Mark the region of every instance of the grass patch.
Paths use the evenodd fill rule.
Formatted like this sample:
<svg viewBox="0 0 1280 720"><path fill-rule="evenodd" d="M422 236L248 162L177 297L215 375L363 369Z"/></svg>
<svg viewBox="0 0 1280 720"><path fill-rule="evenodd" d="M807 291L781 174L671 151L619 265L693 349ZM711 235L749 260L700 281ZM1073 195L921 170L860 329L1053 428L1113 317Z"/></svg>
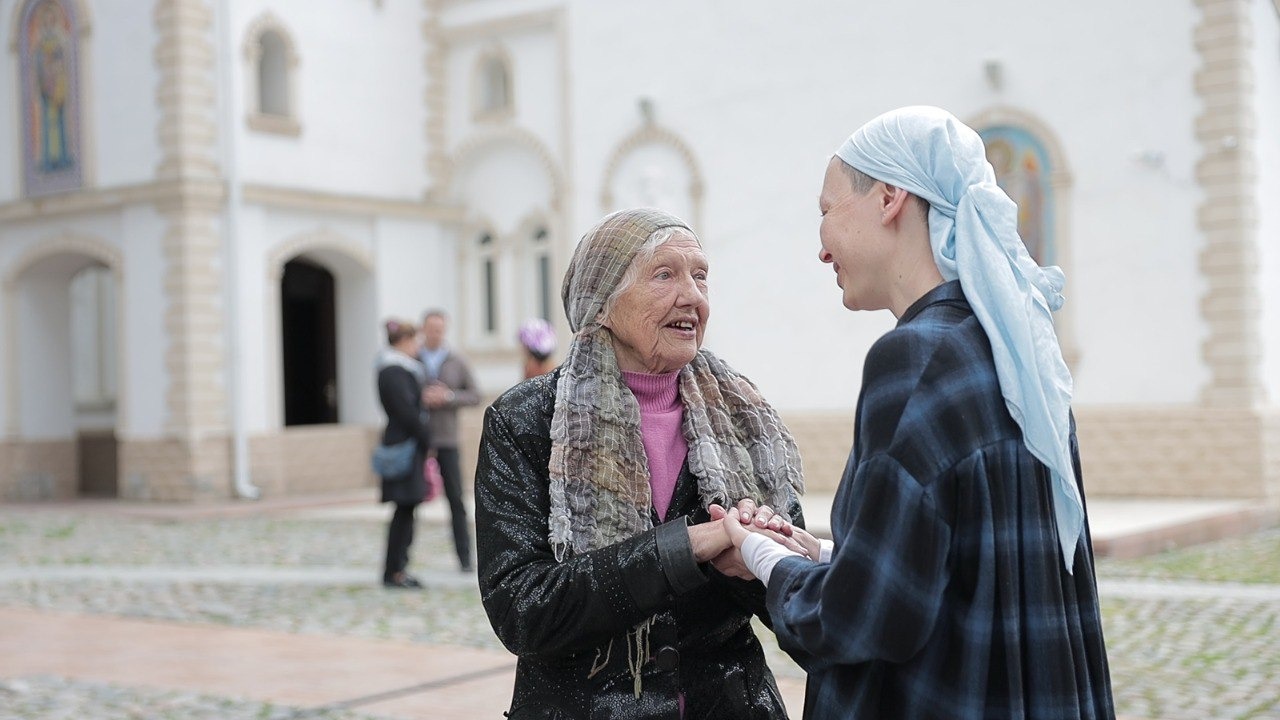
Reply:
<svg viewBox="0 0 1280 720"><path fill-rule="evenodd" d="M51 527L46 529L44 535L45 539L58 540L69 539L75 532L77 525L73 522L65 525Z"/></svg>

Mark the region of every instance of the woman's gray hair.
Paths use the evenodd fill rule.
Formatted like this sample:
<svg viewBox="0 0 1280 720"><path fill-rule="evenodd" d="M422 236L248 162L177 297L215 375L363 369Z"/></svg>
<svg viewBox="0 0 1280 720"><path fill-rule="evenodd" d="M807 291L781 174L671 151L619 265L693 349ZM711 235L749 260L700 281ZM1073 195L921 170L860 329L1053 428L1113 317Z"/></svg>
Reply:
<svg viewBox="0 0 1280 720"><path fill-rule="evenodd" d="M667 226L655 230L645 241L631 261L618 285L605 301L601 314L604 323L608 323L611 313L618 298L633 286L638 279L641 269L646 266L656 253L657 249L672 239L678 234L685 234L700 242L692 230L678 226Z"/></svg>

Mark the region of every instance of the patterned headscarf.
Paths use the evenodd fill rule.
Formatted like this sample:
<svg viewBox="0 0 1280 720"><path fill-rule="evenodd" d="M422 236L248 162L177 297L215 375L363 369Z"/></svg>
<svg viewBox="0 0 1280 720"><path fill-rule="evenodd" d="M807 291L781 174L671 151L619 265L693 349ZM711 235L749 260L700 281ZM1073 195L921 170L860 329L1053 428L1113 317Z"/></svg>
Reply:
<svg viewBox="0 0 1280 720"><path fill-rule="evenodd" d="M674 226L694 234L682 220L658 210L636 209L610 214L584 236L576 250L565 277L562 294L573 338L558 382L551 428L550 491L550 539L558 560L630 538L651 528L649 469L642 440L638 402L624 383L613 349L611 332L600 324L602 310L645 241L657 230ZM679 372L679 395L684 407L683 433L688 444L688 466L698 480L702 504L718 503L727 507L748 496L785 514L803 488L801 461L794 439L753 383L707 351L699 351L692 362Z"/></svg>
<svg viewBox="0 0 1280 720"><path fill-rule="evenodd" d="M979 135L944 109L924 106L903 108L883 114L860 128L835 153L846 164L873 178L904 189L930 203L928 220L933 257L944 280L959 279L971 306L991 343L999 384L1008 409L1022 431L1026 447L1051 470L1056 523L1066 570L1072 570L1076 544L1083 531L1084 515L1069 447L1069 415L1073 384L1054 329L1052 313L1063 305L1064 275L1058 267L1041 267L1031 258L1017 232L1017 206L998 185Z"/></svg>

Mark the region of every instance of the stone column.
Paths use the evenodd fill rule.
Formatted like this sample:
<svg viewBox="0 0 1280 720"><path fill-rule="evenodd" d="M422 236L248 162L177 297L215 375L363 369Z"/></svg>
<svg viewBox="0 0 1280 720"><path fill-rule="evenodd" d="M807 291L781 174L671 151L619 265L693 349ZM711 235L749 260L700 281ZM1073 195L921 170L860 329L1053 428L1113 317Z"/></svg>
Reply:
<svg viewBox="0 0 1280 720"><path fill-rule="evenodd" d="M216 157L216 64L212 8L206 0L157 0L153 15L158 40L154 57L160 77L156 98L160 116L158 139L163 156L155 174L166 190L156 206L168 224L163 241L166 305L164 317L167 416L163 439L131 439L121 445L121 497L137 499L186 500L230 497L230 477L223 307L223 277L218 223L224 192Z"/></svg>
<svg viewBox="0 0 1280 720"><path fill-rule="evenodd" d="M1211 376L1208 385L1202 391L1202 401L1209 406L1256 409L1266 400L1261 374L1262 347L1260 334L1261 298L1258 287L1256 118L1254 110L1254 74L1250 59L1253 37L1249 0L1195 0L1202 14L1194 33L1195 46L1202 61L1193 81L1203 109L1195 123L1195 135L1202 149L1195 173L1205 195L1196 215L1205 243L1198 261L1208 287L1200 309L1210 331L1201 351Z"/></svg>

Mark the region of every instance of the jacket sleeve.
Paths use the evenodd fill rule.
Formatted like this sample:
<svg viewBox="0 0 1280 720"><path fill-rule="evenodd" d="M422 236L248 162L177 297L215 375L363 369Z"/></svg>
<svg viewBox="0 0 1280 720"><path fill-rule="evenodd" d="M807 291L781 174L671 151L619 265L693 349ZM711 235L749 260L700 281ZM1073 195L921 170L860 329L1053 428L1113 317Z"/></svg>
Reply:
<svg viewBox="0 0 1280 720"><path fill-rule="evenodd" d="M458 366L461 381L457 386L452 388L453 398L448 405L455 408L479 405L480 397L469 364L459 359Z"/></svg>
<svg viewBox="0 0 1280 720"><path fill-rule="evenodd" d="M389 420L389 425L399 428L406 437L415 437L422 446L430 447L430 432L422 412L420 399L416 382L408 371L389 366L378 373L378 390L380 400Z"/></svg>
<svg viewBox="0 0 1280 720"><path fill-rule="evenodd" d="M478 542L479 582L483 605L497 636L511 652L521 656L558 657L596 647L672 604L676 595L707 580L693 565L696 578L691 579L686 569L692 558L691 550L683 563L663 564L688 547L688 534L684 522L667 523L629 539L557 562L548 538L549 478L547 470L532 462L500 411L491 406L486 412L476 475L476 518Z"/></svg>
<svg viewBox="0 0 1280 720"><path fill-rule="evenodd" d="M801 558L785 558L775 566L766 595L779 645L811 673L832 664L850 665L873 660L902 662L913 656L931 636L949 577L947 562L951 538L950 529L938 514L932 495L891 458L882 454L863 463L852 481L862 490L849 530L839 538L830 563L817 563Z"/></svg>
<svg viewBox="0 0 1280 720"><path fill-rule="evenodd" d="M773 630L773 621L768 609L766 599L766 589L759 580L745 581L726 577L717 573L717 577L726 587L728 592L738 606L759 618L762 623L769 629ZM798 499L790 507L788 514L793 524L801 528L805 528L805 521L800 503Z"/></svg>

